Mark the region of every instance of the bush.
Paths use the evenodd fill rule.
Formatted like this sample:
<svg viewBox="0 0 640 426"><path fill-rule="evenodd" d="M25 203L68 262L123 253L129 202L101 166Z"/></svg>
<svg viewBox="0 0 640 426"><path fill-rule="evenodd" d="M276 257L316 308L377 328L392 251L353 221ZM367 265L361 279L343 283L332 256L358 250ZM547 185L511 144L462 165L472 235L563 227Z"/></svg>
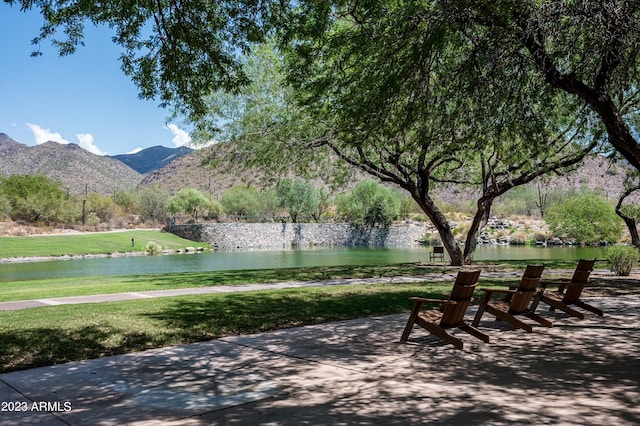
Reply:
<svg viewBox="0 0 640 426"><path fill-rule="evenodd" d="M150 255L158 255L162 254L163 248L161 245L155 242L152 241L147 243L146 248L146 252Z"/></svg>
<svg viewBox="0 0 640 426"><path fill-rule="evenodd" d="M617 245L609 248L607 252L607 258L610 264L610 270L620 276L628 276L633 268L637 263L639 259L639 252L634 246L623 246Z"/></svg>
<svg viewBox="0 0 640 426"><path fill-rule="evenodd" d="M343 218L355 226L367 226L371 227L376 226L388 227L397 219L400 213L401 201L396 192L370 179L365 179L357 184L353 190L348 193L338 196L336 200L338 214Z"/></svg>
<svg viewBox="0 0 640 426"><path fill-rule="evenodd" d="M620 241L624 224L615 211L614 206L601 195L593 193L587 193L580 195L574 196L550 208L544 218L554 234L558 236L563 236L581 243L596 243L602 241L611 243Z"/></svg>

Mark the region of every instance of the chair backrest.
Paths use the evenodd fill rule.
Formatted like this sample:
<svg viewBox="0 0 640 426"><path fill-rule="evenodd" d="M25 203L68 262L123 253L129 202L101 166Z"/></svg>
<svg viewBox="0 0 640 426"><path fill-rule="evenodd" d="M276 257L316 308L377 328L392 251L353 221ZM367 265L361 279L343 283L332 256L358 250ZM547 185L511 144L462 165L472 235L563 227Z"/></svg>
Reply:
<svg viewBox="0 0 640 426"><path fill-rule="evenodd" d="M444 254L444 247L442 246L434 246L433 249L433 253L436 254Z"/></svg>
<svg viewBox="0 0 640 426"><path fill-rule="evenodd" d="M592 272L596 259L589 260L581 259L578 264L571 280L571 284L567 286L563 300L564 303L572 303L578 301L585 286L589 279L590 273Z"/></svg>
<svg viewBox="0 0 640 426"><path fill-rule="evenodd" d="M509 312L513 314L520 314L528 311L530 302L535 293L544 269L544 265L528 265L525 270L523 276L515 294L513 294L509 307Z"/></svg>
<svg viewBox="0 0 640 426"><path fill-rule="evenodd" d="M478 284L478 280L480 275L480 270L463 270L459 271L449 298L449 300L458 302L455 304L445 304L444 307L440 325L444 327L451 326L455 326L461 323L471 302L475 290Z"/></svg>

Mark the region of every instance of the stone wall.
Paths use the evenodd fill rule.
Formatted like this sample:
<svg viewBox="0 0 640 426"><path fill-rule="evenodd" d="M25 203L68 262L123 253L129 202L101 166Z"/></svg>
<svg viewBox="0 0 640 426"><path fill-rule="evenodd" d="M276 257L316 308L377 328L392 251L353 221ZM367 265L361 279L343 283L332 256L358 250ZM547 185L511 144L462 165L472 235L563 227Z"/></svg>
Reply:
<svg viewBox="0 0 640 426"><path fill-rule="evenodd" d="M348 224L341 223L216 223L167 225L167 231L182 237L195 241L210 243L214 247L221 250L274 249L304 248L312 246L367 246L390 247L406 247L417 246L428 230L428 224L417 222L410 222L396 225L386 228L374 228L354 227Z"/></svg>

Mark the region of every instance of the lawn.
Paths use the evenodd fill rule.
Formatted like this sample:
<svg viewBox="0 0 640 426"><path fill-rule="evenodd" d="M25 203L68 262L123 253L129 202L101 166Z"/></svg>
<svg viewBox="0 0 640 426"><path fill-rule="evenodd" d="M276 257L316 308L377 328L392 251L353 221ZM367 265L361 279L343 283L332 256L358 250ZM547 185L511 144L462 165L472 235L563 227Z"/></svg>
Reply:
<svg viewBox="0 0 640 426"><path fill-rule="evenodd" d="M91 254L106 254L144 251L147 243L153 241L169 249L182 249L195 246L210 247L208 243L197 243L184 239L172 234L154 230L134 230L130 231L62 235L46 235L19 237L0 237L0 258L25 257L37 257Z"/></svg>
<svg viewBox="0 0 640 426"><path fill-rule="evenodd" d="M94 304L66 305L0 312L0 371L5 372L113 355L234 335L356 318L405 312L411 309L410 296L438 297L450 288L450 284L390 284L335 286L243 293L190 296Z"/></svg>
<svg viewBox="0 0 640 426"><path fill-rule="evenodd" d="M257 270L196 272L119 276L68 278L9 282L0 283L0 302L60 297L131 292L228 285L236 285L290 281L305 281L348 278L388 277L406 275L421 275L433 272L434 268L425 268L415 264L398 264L394 265L368 266L344 266Z"/></svg>

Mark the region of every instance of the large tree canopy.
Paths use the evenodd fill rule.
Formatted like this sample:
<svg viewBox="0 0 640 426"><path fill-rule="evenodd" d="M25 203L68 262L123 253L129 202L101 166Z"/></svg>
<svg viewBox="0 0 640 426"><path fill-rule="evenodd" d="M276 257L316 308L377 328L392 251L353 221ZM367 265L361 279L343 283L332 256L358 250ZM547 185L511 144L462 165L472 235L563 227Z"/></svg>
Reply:
<svg viewBox="0 0 640 426"><path fill-rule="evenodd" d="M552 171L562 171L572 167L594 146L598 129L590 127L587 118L561 94L551 94L541 82L537 98L519 98L516 105L510 103L528 82L513 74L509 83L498 84L507 78L488 66L483 76L477 77L471 59L463 54L466 41L449 28L442 29L440 37L449 37L452 45L445 50L424 49L426 33L419 25L406 25L406 9L384 8L374 23L370 15L365 25L340 15L322 38L299 39L295 49L288 50L290 80L294 88L283 86L283 68L275 51L262 45L247 62L248 75L258 83L240 90L240 96L229 98L220 93L212 97L210 110L225 112L224 119L230 119L226 135L240 140L243 161L262 164L272 169L291 166L293 157L301 165L310 148L328 147L338 158L382 180L398 185L409 193L436 226L453 262L459 264L471 262L479 233L487 222L493 201L507 191ZM433 197L434 186L462 184L472 187L479 194L477 211L463 247L457 244L446 218ZM450 75L471 72L466 88ZM402 32L403 37L389 37L388 32L376 32L372 27ZM316 162L319 155L306 160Z"/></svg>

